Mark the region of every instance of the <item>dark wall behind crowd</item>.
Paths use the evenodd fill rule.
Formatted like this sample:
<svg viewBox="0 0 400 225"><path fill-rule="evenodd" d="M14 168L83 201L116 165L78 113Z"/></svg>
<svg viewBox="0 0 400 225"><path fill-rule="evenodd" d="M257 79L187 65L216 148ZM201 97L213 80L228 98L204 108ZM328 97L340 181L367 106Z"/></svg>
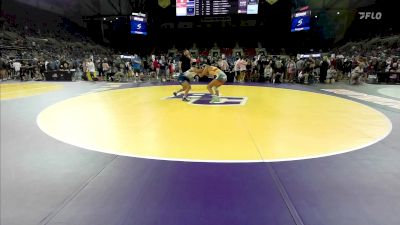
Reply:
<svg viewBox="0 0 400 225"><path fill-rule="evenodd" d="M20 26L27 26L34 29L49 30L62 27L73 33L75 32L84 33L96 41L127 52L133 51L147 53L152 51L156 48L165 50L174 46L179 49L190 48L195 42L199 48L211 48L216 44L220 47L234 47L237 43L242 47L256 47L260 43L271 52L281 53L283 49L287 52L293 52L306 51L310 49L328 49L336 44L351 40L355 40L378 35L386 35L399 32L399 25L396 12L397 8L392 6L389 0L376 0L374 4L357 8L340 8L327 6L312 8L312 27L311 31L292 33L290 31L291 15L297 7L303 6L306 2L299 5L300 1L286 0L280 0L272 5L263 0L259 2L259 15L234 15L228 16L228 22L203 22L210 18L190 17L176 17L174 5L164 8L159 7L156 0L146 1L145 7L141 9L148 15L148 36L130 35L129 15L119 15L118 20L109 13L105 22L101 14L95 14L85 18L82 23L84 28L57 14L42 10L10 0L5 4L3 0L0 13L9 21ZM383 13L382 20L359 20L357 11L378 11ZM336 15L339 10L341 15ZM345 3L340 6L347 6Z"/></svg>

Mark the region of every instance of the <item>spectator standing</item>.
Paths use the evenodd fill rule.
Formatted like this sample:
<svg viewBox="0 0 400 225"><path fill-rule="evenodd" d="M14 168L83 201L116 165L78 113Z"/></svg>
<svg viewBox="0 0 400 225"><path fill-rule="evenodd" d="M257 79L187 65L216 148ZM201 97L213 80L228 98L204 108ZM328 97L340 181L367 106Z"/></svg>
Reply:
<svg viewBox="0 0 400 225"><path fill-rule="evenodd" d="M92 59L91 58L87 64L87 71L89 75L93 82L94 81L96 80L95 75L96 71L96 67Z"/></svg>
<svg viewBox="0 0 400 225"><path fill-rule="evenodd" d="M236 79L237 81L242 83L243 82L244 82L245 75L246 71L246 67L247 63L241 56L235 63L235 70L239 72L239 73Z"/></svg>
<svg viewBox="0 0 400 225"><path fill-rule="evenodd" d="M22 64L18 61L14 61L12 65L12 69L13 67L15 72L15 77L16 77L20 76L20 80L23 81L23 73L22 75L21 70Z"/></svg>
<svg viewBox="0 0 400 225"><path fill-rule="evenodd" d="M8 76L6 72L8 71L6 70L7 64L4 58L2 57L0 57L0 81L4 80L8 80L7 79Z"/></svg>
<svg viewBox="0 0 400 225"><path fill-rule="evenodd" d="M292 83L294 79L296 72L296 63L295 63L293 58L291 58L287 64L287 80Z"/></svg>
<svg viewBox="0 0 400 225"><path fill-rule="evenodd" d="M110 67L108 63L107 58L104 58L104 59L102 63L102 70L106 80L107 82L109 79Z"/></svg>
<svg viewBox="0 0 400 225"><path fill-rule="evenodd" d="M326 83L332 83L332 84L334 83L337 76L337 72L334 66L335 65L331 65L327 72Z"/></svg>
<svg viewBox="0 0 400 225"><path fill-rule="evenodd" d="M329 67L329 63L328 58L327 56L324 56L322 61L320 65L320 72L319 79L320 83L325 83L325 81L327 77L327 72Z"/></svg>

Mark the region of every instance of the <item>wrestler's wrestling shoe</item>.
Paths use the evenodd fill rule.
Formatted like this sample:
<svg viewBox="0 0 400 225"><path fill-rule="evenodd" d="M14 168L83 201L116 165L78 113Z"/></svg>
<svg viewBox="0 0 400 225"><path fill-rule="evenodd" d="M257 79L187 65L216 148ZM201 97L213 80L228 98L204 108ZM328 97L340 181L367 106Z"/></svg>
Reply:
<svg viewBox="0 0 400 225"><path fill-rule="evenodd" d="M220 98L217 96L213 96L210 102L208 103L219 103L220 102Z"/></svg>

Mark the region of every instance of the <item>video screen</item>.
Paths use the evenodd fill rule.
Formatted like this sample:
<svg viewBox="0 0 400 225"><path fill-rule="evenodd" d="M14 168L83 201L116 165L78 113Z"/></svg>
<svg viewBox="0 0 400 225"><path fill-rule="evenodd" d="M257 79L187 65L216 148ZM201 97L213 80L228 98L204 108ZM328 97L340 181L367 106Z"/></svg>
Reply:
<svg viewBox="0 0 400 225"><path fill-rule="evenodd" d="M130 17L131 27L131 34L147 35L147 18L142 16L132 16Z"/></svg>
<svg viewBox="0 0 400 225"><path fill-rule="evenodd" d="M295 32L299 31L310 30L311 11L312 10L308 10L306 11L298 12L294 14L293 15L292 17L291 32Z"/></svg>
<svg viewBox="0 0 400 225"><path fill-rule="evenodd" d="M217 15L240 14L258 14L258 0L176 0L176 16L208 16Z"/></svg>

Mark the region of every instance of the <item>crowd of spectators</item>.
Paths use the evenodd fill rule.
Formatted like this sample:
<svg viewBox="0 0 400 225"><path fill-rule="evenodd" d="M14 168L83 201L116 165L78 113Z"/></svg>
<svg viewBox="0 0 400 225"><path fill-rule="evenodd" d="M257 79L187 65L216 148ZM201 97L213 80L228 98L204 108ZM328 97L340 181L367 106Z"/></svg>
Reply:
<svg viewBox="0 0 400 225"><path fill-rule="evenodd" d="M113 51L109 49L91 42L90 39L77 33L72 34L61 28L51 31L47 30L33 29L26 26L18 26L4 23L0 27L0 54L1 80L13 79L30 80L28 79L43 80L46 71L71 70L76 70L80 65L83 59L91 57L94 59L103 59L113 54Z"/></svg>
<svg viewBox="0 0 400 225"><path fill-rule="evenodd" d="M57 71L70 71L75 79L106 81L133 82L139 82L147 80L162 81L171 81L179 71L179 55L159 53L140 56L135 54L123 56L107 48L95 44L82 36L73 35L61 30L59 32L42 34L33 32L25 27L21 29L3 29L0 46L1 50L0 67L1 80L16 79L23 80L44 80L51 74ZM203 52L193 58L193 66L200 66L204 64L214 65L227 73L231 82L263 82L280 83L284 82L295 83L332 83L342 80L349 80L351 84L357 84L367 79L369 75L375 75L379 73L392 73L396 76L400 71L399 46L399 35L389 37L372 39L354 43L349 43L328 53L303 55L270 55L266 54L250 55L232 55L220 54L208 55Z"/></svg>

